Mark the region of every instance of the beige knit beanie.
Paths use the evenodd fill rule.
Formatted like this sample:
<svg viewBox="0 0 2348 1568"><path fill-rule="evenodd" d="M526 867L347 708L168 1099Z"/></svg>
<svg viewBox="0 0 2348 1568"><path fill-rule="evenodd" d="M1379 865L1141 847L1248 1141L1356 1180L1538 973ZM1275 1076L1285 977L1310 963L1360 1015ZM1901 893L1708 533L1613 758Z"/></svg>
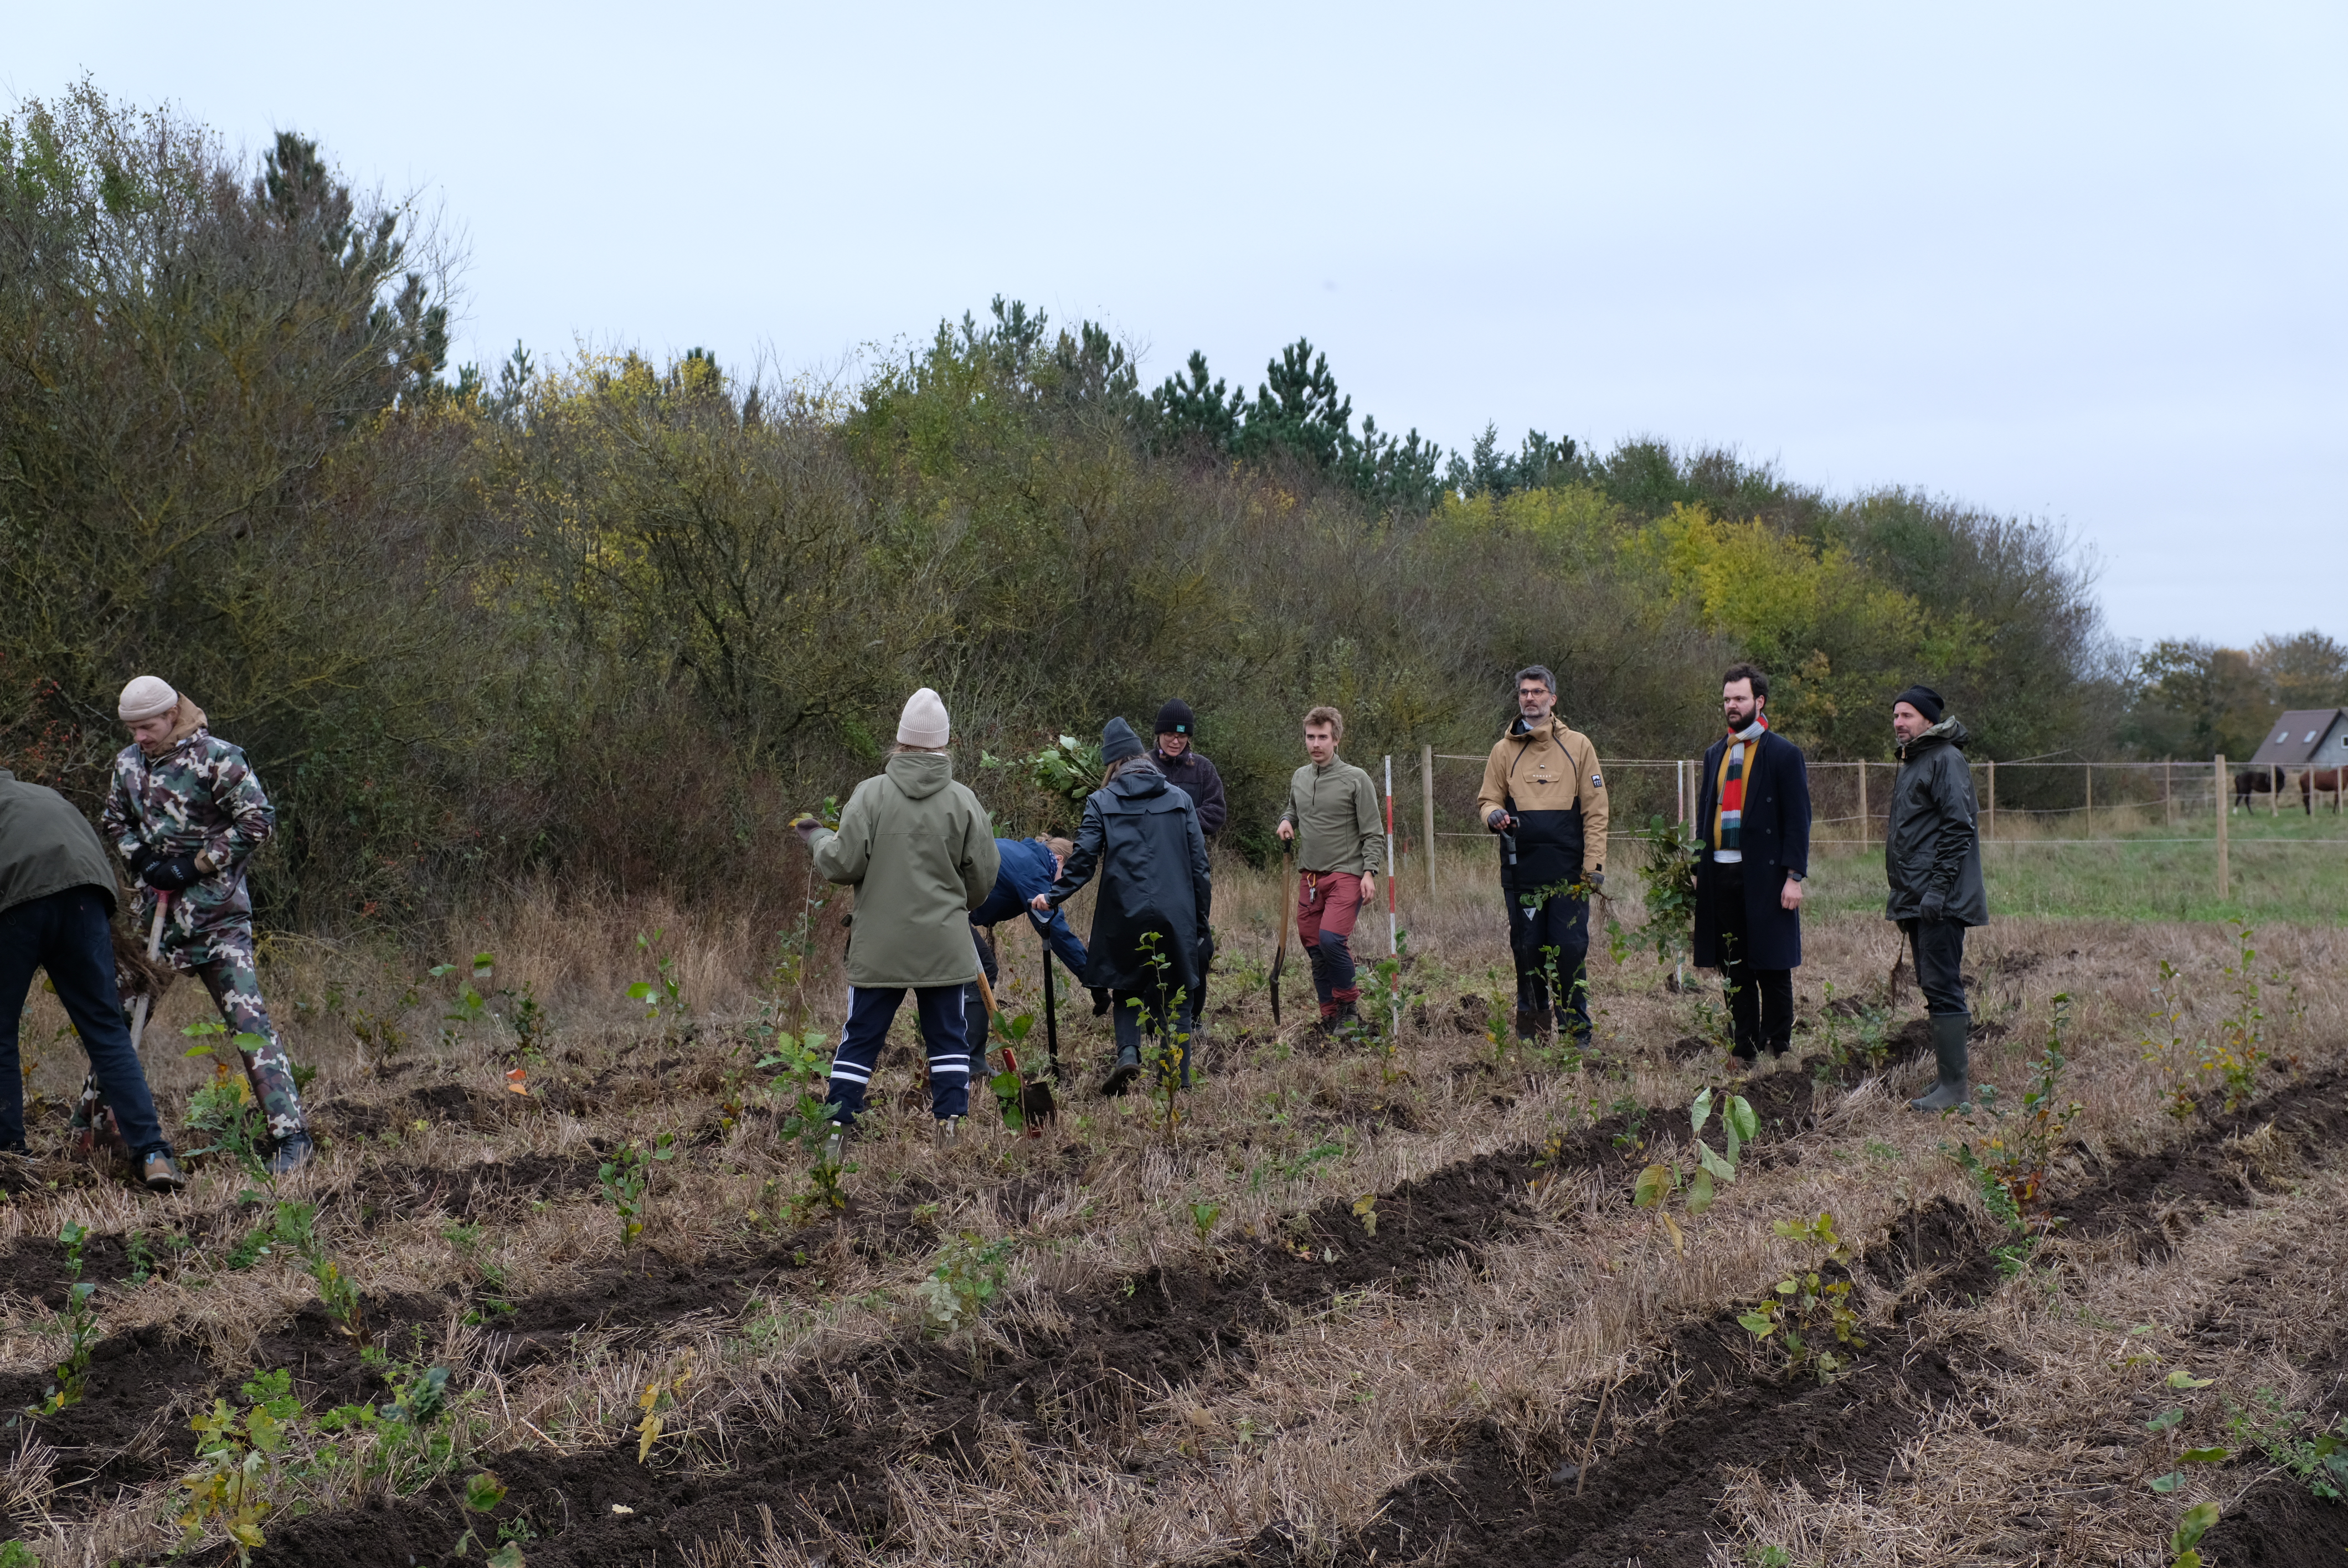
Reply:
<svg viewBox="0 0 2348 1568"><path fill-rule="evenodd" d="M922 687L914 693L904 708L896 734L899 744L926 748L942 748L948 743L951 729L948 712L939 695L932 688Z"/></svg>
<svg viewBox="0 0 2348 1568"><path fill-rule="evenodd" d="M118 708L118 717L127 724L159 717L170 712L180 701L179 695L166 682L150 675L143 675L134 679L126 685L120 696Z"/></svg>

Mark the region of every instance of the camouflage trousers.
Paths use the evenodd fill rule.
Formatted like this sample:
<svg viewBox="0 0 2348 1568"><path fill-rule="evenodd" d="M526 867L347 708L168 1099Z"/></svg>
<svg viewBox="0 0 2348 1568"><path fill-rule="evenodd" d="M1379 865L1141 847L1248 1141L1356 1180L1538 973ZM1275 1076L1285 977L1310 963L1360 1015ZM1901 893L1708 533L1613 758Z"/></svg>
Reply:
<svg viewBox="0 0 2348 1568"><path fill-rule="evenodd" d="M213 937L207 956L191 965L213 999L232 1040L235 1040L254 1099L264 1113L269 1137L280 1140L304 1130L304 1117L291 1064L268 1015L260 990L255 957L251 942ZM86 1082L73 1124L77 1138L108 1142L115 1122L93 1075Z"/></svg>

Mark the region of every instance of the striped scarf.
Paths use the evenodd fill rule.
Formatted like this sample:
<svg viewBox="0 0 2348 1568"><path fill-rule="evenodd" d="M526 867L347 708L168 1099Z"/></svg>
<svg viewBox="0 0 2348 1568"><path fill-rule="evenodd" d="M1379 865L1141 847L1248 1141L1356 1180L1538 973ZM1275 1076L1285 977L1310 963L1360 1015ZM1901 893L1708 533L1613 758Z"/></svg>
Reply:
<svg viewBox="0 0 2348 1568"><path fill-rule="evenodd" d="M1714 859L1715 864L1741 864L1741 823L1748 747L1757 748L1757 741L1766 728L1766 716L1757 714L1752 725L1731 735L1732 743L1725 751L1717 779L1717 806L1713 833Z"/></svg>

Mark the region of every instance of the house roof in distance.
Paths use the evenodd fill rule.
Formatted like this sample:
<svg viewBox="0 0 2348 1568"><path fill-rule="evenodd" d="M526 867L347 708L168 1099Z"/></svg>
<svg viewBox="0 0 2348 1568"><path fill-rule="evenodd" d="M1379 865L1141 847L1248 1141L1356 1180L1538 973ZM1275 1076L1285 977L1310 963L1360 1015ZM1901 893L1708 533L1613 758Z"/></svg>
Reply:
<svg viewBox="0 0 2348 1568"><path fill-rule="evenodd" d="M2335 708L2289 711L2281 714L2268 730L2266 739L2249 762L2250 765L2301 766L2314 763L2334 764L2348 761L2348 710Z"/></svg>

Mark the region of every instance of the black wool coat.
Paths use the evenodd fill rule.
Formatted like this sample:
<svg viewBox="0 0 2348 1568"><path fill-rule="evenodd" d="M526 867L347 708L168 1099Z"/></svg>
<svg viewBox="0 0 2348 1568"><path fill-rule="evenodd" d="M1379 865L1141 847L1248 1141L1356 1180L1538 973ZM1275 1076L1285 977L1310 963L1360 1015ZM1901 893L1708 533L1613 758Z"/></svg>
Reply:
<svg viewBox="0 0 2348 1568"><path fill-rule="evenodd" d="M1212 952L1209 933L1212 880L1197 809L1188 794L1151 769L1138 769L1120 775L1087 797L1074 848L1047 896L1056 908L1097 875L1100 883L1082 983L1089 988L1148 993L1162 983L1169 999L1179 989L1196 1000ZM1166 960L1162 973L1151 964L1152 950Z"/></svg>
<svg viewBox="0 0 2348 1568"><path fill-rule="evenodd" d="M1766 732L1748 755L1740 836L1751 968L1766 970L1792 969L1801 964L1800 913L1781 907L1781 894L1787 872L1807 876L1812 815L1804 755L1797 746L1772 732ZM1695 827L1704 844L1698 855L1693 958L1698 967L1718 968L1721 961L1715 897L1720 873L1712 859L1713 823L1717 805L1719 765L1730 741L1725 735L1706 752L1702 770Z"/></svg>

